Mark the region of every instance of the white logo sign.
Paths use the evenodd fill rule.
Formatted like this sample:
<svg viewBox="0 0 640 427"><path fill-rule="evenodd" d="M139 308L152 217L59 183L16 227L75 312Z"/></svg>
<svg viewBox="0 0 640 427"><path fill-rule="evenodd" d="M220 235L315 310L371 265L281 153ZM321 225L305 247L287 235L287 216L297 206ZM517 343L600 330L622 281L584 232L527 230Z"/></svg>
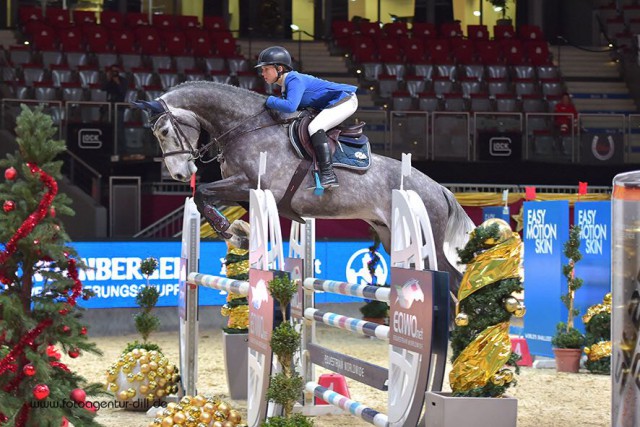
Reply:
<svg viewBox="0 0 640 427"><path fill-rule="evenodd" d="M262 303L268 301L269 292L265 281L261 279L252 290L252 303L255 309L260 309Z"/></svg>
<svg viewBox="0 0 640 427"><path fill-rule="evenodd" d="M415 301L419 301L424 302L425 297L423 292L417 280L413 279L403 285L397 287L397 296L398 302L401 308L405 309L409 309Z"/></svg>
<svg viewBox="0 0 640 427"><path fill-rule="evenodd" d="M368 249L360 249L353 254L348 260L346 268L346 274L347 282L357 284L362 284L366 285L372 283L372 277L367 265L371 260L371 255ZM374 270L376 278L376 284L381 285L387 283L388 272L388 268L385 260L380 254L376 252L379 258L379 261Z"/></svg>

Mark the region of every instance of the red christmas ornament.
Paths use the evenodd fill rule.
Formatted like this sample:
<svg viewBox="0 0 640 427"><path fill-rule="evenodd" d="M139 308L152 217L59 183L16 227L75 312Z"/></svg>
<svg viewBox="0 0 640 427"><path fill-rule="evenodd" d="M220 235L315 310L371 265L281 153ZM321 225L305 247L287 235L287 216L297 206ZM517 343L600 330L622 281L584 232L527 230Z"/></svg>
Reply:
<svg viewBox="0 0 640 427"><path fill-rule="evenodd" d="M27 376L32 376L36 374L36 370L35 368L32 364L28 364L23 367L23 373Z"/></svg>
<svg viewBox="0 0 640 427"><path fill-rule="evenodd" d="M86 335L87 333L87 329L86 327L82 327L80 331L81 336L82 335Z"/></svg>
<svg viewBox="0 0 640 427"><path fill-rule="evenodd" d="M49 396L50 390L49 392L49 387L45 384L37 384L33 389L33 395L36 399L40 400L44 399Z"/></svg>
<svg viewBox="0 0 640 427"><path fill-rule="evenodd" d="M86 410L90 411L95 413L98 409L98 406L92 402L91 401L87 401L84 406Z"/></svg>
<svg viewBox="0 0 640 427"><path fill-rule="evenodd" d="M60 354L53 345L49 345L47 348L46 352L48 357L54 358L57 360L59 360L61 356Z"/></svg>
<svg viewBox="0 0 640 427"><path fill-rule="evenodd" d="M76 358L80 356L80 352L77 348L73 350L70 350L68 353L68 355L72 358Z"/></svg>
<svg viewBox="0 0 640 427"><path fill-rule="evenodd" d="M40 240L38 239L34 239L33 242L34 245L38 245L40 244Z"/></svg>
<svg viewBox="0 0 640 427"><path fill-rule="evenodd" d="M55 218L56 214L56 211L54 207L51 207L49 211L49 215L53 218Z"/></svg>
<svg viewBox="0 0 640 427"><path fill-rule="evenodd" d="M65 325L63 325L61 329L62 332L66 334L70 333L71 329L69 326Z"/></svg>
<svg viewBox="0 0 640 427"><path fill-rule="evenodd" d="M6 200L3 205L3 209L5 213L8 213L14 210L15 208L15 202L10 200Z"/></svg>
<svg viewBox="0 0 640 427"><path fill-rule="evenodd" d="M85 402L86 398L86 393L83 389L79 388L75 388L77 389L72 390L70 394L70 398L76 403Z"/></svg>
<svg viewBox="0 0 640 427"><path fill-rule="evenodd" d="M59 427L68 427L69 425L69 423L67 419L65 418L67 417L63 417L62 419L61 426Z"/></svg>
<svg viewBox="0 0 640 427"><path fill-rule="evenodd" d="M6 169L4 173L5 179L9 180L13 180L16 178L17 174L17 170L13 167L10 167Z"/></svg>

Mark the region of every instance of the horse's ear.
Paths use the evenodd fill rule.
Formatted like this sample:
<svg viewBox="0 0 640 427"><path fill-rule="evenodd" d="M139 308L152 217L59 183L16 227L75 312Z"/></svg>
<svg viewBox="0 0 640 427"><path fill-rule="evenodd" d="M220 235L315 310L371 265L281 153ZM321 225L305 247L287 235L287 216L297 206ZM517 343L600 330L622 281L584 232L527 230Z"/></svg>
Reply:
<svg viewBox="0 0 640 427"><path fill-rule="evenodd" d="M141 100L136 101L132 101L131 104L133 107L141 109L147 111L151 115L155 115L163 113L165 111L162 105L159 101L155 100L151 101Z"/></svg>

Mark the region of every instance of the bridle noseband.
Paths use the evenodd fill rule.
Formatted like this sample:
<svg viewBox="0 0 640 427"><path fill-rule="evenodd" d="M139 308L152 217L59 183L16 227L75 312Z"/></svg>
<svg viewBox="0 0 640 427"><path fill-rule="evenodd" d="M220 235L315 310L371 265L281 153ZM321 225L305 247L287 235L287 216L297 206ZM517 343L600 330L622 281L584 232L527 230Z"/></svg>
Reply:
<svg viewBox="0 0 640 427"><path fill-rule="evenodd" d="M226 137L245 123L250 121L269 110L262 108L259 112L245 119L216 137L211 138L209 142L198 149L189 144L185 135L180 125L187 126L200 131L200 129L188 123L181 121L172 113L164 100L160 98L158 100L163 107L164 111L151 118L153 125L152 129L155 133L155 127L161 117L167 116L175 132L180 145L180 149L168 152L163 152L163 158L170 156L184 154L190 154L188 161L194 161L198 159L204 163L208 163L221 157L221 140ZM258 130L278 125L289 124L295 119L291 118L273 122L240 132L235 137ZM205 160L205 154L214 143L218 148L218 155Z"/></svg>

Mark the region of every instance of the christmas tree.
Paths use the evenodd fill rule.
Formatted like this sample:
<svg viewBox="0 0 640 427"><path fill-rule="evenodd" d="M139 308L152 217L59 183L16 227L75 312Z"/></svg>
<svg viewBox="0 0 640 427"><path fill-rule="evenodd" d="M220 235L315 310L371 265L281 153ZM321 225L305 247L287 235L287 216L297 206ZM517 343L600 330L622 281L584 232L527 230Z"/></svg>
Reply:
<svg viewBox="0 0 640 427"><path fill-rule="evenodd" d="M85 401L87 395L99 394L101 387L98 383L87 385L85 380L59 361L60 355L56 348L61 349L73 359L85 352L100 354L94 344L88 341L86 328L81 322L81 312L77 305L78 298L88 298L91 294L84 290L78 278L78 269L83 267L74 250L65 244L70 240L57 216L73 214L68 196L57 194L57 181L60 177L62 162L55 158L65 150L64 142L51 139L56 132L51 118L43 113L40 107L33 111L23 105L16 123L16 132L19 151L0 160L0 170L4 170L4 181L0 183L0 198L3 204L3 211L0 215L0 242L5 243L0 251L0 351L0 425L27 426L62 426L71 422L75 427L100 425L94 421L96 407Z"/></svg>
<svg viewBox="0 0 640 427"><path fill-rule="evenodd" d="M498 397L503 395L509 387L516 384L514 372L506 366L513 366L516 374L520 371L516 363L520 357L511 351L510 340L508 332L511 316L523 317L527 309L514 295L523 291L520 269L522 254L522 245L518 234L513 232L508 224L503 220L494 218L486 221L473 231L466 246L458 252L461 263L467 265L458 293L457 314L455 320L456 327L451 334L452 360L453 365L450 375L450 383L454 396L469 397Z"/></svg>

